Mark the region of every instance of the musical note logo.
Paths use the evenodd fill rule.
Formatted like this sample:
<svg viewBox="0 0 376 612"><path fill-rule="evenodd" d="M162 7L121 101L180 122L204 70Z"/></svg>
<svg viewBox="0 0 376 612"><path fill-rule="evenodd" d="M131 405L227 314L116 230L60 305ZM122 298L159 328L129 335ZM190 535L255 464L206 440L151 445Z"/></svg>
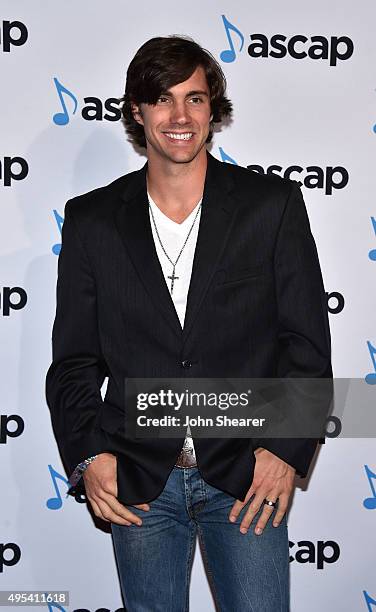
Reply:
<svg viewBox="0 0 376 612"><path fill-rule="evenodd" d="M373 249L369 251L369 259L373 260L371 261L376 261L376 249ZM376 237L376 219L373 217L371 217L371 223L372 221L373 229Z"/></svg>
<svg viewBox="0 0 376 612"><path fill-rule="evenodd" d="M53 510L57 510L61 508L63 503L61 495L56 482L58 479L62 481L69 487L69 481L63 476L59 473L50 465L48 465L49 470L54 487L56 495L56 497L52 497L47 500L46 505L48 509ZM66 494L66 498L69 496Z"/></svg>
<svg viewBox="0 0 376 612"><path fill-rule="evenodd" d="M60 238L61 236L62 231L62 227L64 220L64 218L54 209L53 211L56 222L60 233ZM61 247L61 242L57 243L52 246L52 251L57 257L60 253Z"/></svg>
<svg viewBox="0 0 376 612"><path fill-rule="evenodd" d="M222 18L225 29L226 34L229 45L229 49L223 50L220 54L220 59L225 63L229 63L233 62L236 58L236 54L233 41L231 36L231 32L235 33L240 39L240 45L239 52L241 52L243 48L244 44L244 35L233 24L228 21L224 14Z"/></svg>
<svg viewBox="0 0 376 612"><path fill-rule="evenodd" d="M363 591L363 593L367 606L368 612L373 612L374 608L371 607L371 605L376 605L376 600L375 600L365 591Z"/></svg>
<svg viewBox="0 0 376 612"><path fill-rule="evenodd" d="M374 479L376 479L376 474L371 471L369 467L366 465L364 466L367 478L371 489L372 495L372 497L369 497L365 499L364 498L363 505L366 509L371 510L376 509L376 493L375 486L373 480Z"/></svg>
<svg viewBox="0 0 376 612"><path fill-rule="evenodd" d="M376 384L376 348L370 343L372 342L367 341L367 345L369 350L373 366L375 371L367 374L365 377L365 381L367 384L374 385Z"/></svg>
<svg viewBox="0 0 376 612"><path fill-rule="evenodd" d="M53 118L53 122L57 125L65 125L69 123L69 114L63 96L65 94L73 100L74 104L74 108L72 114L75 114L78 104L77 99L71 91L70 91L61 84L55 76L54 79L54 83L56 87L57 92L59 96L60 102L64 112L59 112L54 114Z"/></svg>
<svg viewBox="0 0 376 612"><path fill-rule="evenodd" d="M221 156L222 161L225 162L230 163L234 165L238 165L236 161L227 154L222 148L223 147L219 147L219 151Z"/></svg>

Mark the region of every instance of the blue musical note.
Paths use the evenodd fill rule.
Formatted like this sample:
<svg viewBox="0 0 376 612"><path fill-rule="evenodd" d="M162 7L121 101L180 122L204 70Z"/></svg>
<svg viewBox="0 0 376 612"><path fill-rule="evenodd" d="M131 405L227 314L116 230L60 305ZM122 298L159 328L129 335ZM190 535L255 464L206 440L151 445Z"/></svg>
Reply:
<svg viewBox="0 0 376 612"><path fill-rule="evenodd" d="M376 600L374 600L364 589L363 593L367 606L369 612L373 612L371 605L376 605Z"/></svg>
<svg viewBox="0 0 376 612"><path fill-rule="evenodd" d="M64 218L54 209L53 211L57 225L61 236L62 231L62 227L64 220ZM61 246L61 242L57 243L52 246L52 251L55 255L59 255L60 254Z"/></svg>
<svg viewBox="0 0 376 612"><path fill-rule="evenodd" d="M54 79L54 83L56 87L63 110L63 112L59 112L53 115L53 120L56 125L65 125L69 123L69 114L65 103L63 97L63 92L67 95L73 100L74 104L74 109L72 114L75 114L78 104L77 99L71 91L70 91L61 84L55 76Z"/></svg>
<svg viewBox="0 0 376 612"><path fill-rule="evenodd" d="M376 249L373 249L369 251L369 257L372 261L376 261ZM373 217L371 217L371 221L373 226L373 229L376 237L376 219Z"/></svg>
<svg viewBox="0 0 376 612"><path fill-rule="evenodd" d="M227 162L236 165L238 165L236 161L227 154L222 148L223 147L219 147L219 151L223 162Z"/></svg>
<svg viewBox="0 0 376 612"><path fill-rule="evenodd" d="M364 465L365 470L366 474L372 493L372 497L370 497L366 498L363 502L364 507L369 510L371 510L376 509L376 493L374 484L372 479L376 479L376 474L372 472L368 466Z"/></svg>
<svg viewBox="0 0 376 612"><path fill-rule="evenodd" d="M376 348L370 343L372 342L367 341L367 345L370 353L371 358L375 372L368 373L365 377L365 381L367 384L374 385L376 384Z"/></svg>
<svg viewBox="0 0 376 612"><path fill-rule="evenodd" d="M223 50L220 54L220 58L223 62L228 63L233 62L236 58L236 53L234 48L234 44L231 37L230 31L235 32L240 38L241 43L240 45L239 52L242 51L244 44L244 37L242 33L234 25L230 23L224 15L222 15L222 18L225 29L226 34L230 48Z"/></svg>
<svg viewBox="0 0 376 612"><path fill-rule="evenodd" d="M59 479L65 483L69 487L69 483L67 479L56 471L50 464L48 466L54 487L56 493L56 497L52 497L47 500L46 505L48 509L52 510L56 510L61 508L63 503L61 495L57 485L56 480ZM66 494L66 498L69 496Z"/></svg>

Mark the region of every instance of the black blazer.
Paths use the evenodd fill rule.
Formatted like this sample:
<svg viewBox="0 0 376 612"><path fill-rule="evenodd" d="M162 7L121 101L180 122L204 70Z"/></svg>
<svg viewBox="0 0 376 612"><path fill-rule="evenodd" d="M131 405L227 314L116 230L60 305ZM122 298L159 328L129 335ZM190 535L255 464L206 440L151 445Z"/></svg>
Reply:
<svg viewBox="0 0 376 612"><path fill-rule="evenodd" d="M182 330L156 254L149 219L146 185L146 163L142 169L123 176L106 186L69 200L66 204L58 269L56 314L52 334L53 360L46 376L46 396L58 445L68 474L86 457L106 451L117 455L118 498L124 505L152 501L161 492L181 450L183 439L131 439L124 428L124 377L184 377L332 377L327 303L316 249L300 188L296 182L269 175L265 176L237 166L220 162L208 153L208 163L197 244L188 296L185 323ZM213 486L243 501L252 481L255 460L253 450L262 445L296 468L301 477L306 474L318 442L312 439L196 439L195 444L198 467L204 479ZM104 402L100 390L106 375L109 379Z"/></svg>

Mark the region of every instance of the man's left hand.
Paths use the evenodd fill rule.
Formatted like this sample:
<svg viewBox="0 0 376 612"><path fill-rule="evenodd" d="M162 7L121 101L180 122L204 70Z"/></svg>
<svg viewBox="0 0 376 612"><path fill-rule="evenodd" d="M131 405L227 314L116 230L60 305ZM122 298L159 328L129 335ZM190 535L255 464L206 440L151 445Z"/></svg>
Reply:
<svg viewBox="0 0 376 612"><path fill-rule="evenodd" d="M230 511L229 520L235 522L240 512L254 494L254 497L246 511L241 523L240 528L241 533L247 533L252 520L263 504L264 506L263 511L260 516L255 527L255 531L256 535L261 535L266 524L275 509L273 506L264 505L264 499L275 502L278 500L276 512L273 521L273 526L277 527L280 523L288 507L288 501L294 486L294 479L296 470L277 456L265 449L260 447L254 452L256 461L253 480L244 501L237 500Z"/></svg>

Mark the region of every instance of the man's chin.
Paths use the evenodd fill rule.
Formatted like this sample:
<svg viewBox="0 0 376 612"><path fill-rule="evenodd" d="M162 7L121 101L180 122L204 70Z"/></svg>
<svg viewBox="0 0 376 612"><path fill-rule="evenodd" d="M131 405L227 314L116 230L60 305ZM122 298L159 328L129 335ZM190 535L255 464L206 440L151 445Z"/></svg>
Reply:
<svg viewBox="0 0 376 612"><path fill-rule="evenodd" d="M173 162L179 164L186 164L191 162L198 157L204 147L203 145L199 150L183 151L179 151L172 153L167 151L167 157Z"/></svg>
<svg viewBox="0 0 376 612"><path fill-rule="evenodd" d="M162 160L162 157L166 161L178 164L188 164L197 158L201 154L202 156L202 150L206 151L205 142L198 148L196 147L183 150L183 148L174 150L170 148L160 147L156 147L150 146L149 152L149 156L152 160L154 158Z"/></svg>

